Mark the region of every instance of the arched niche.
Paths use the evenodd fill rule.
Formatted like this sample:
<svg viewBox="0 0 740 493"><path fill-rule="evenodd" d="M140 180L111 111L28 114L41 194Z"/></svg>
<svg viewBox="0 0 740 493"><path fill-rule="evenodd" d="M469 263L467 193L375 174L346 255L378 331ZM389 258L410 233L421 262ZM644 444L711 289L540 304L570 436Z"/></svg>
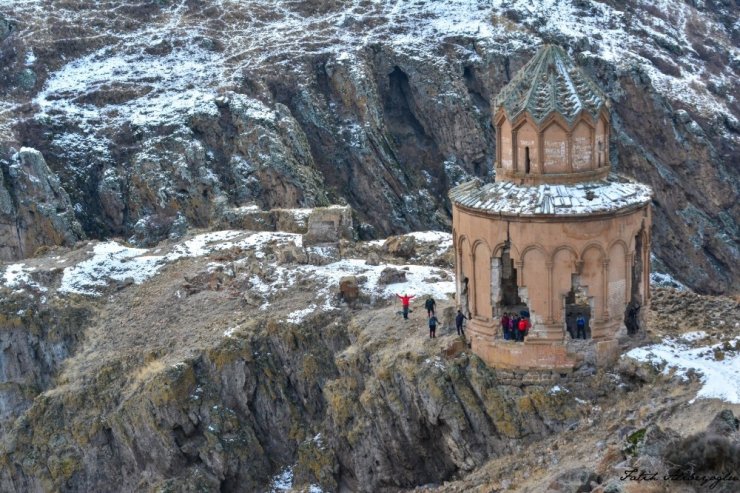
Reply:
<svg viewBox="0 0 740 493"><path fill-rule="evenodd" d="M572 158L572 166L574 171L587 171L594 168L593 159L593 138L594 130L583 119L576 124L571 134L572 142L571 152Z"/></svg>
<svg viewBox="0 0 740 493"><path fill-rule="evenodd" d="M475 243L474 252L474 276L475 280L474 299L474 314L479 317L490 319L492 315L491 296L491 252L489 248L483 241Z"/></svg>
<svg viewBox="0 0 740 493"><path fill-rule="evenodd" d="M579 285L587 288L588 295L592 302L592 313L598 317L603 311L603 282L604 280L603 263L605 256L603 249L598 245L593 244L586 247L581 255L582 265L581 272L579 278Z"/></svg>
<svg viewBox="0 0 740 493"><path fill-rule="evenodd" d="M525 249L522 254L522 266L523 270L521 275L520 292L520 296L522 300L529 308L533 318L535 312L540 318L550 312L549 311L547 277L543 274L547 273L547 262L548 256L546 251L542 248L538 246L530 246Z"/></svg>
<svg viewBox="0 0 740 493"><path fill-rule="evenodd" d="M610 316L619 315L624 312L627 301L627 280L626 257L627 252L625 242L619 241L612 244L609 249L608 282L607 305Z"/></svg>
<svg viewBox="0 0 740 493"><path fill-rule="evenodd" d="M517 160L516 169L520 173L528 174L538 172L538 134L536 129L526 118L521 125L516 128L516 145L517 151L516 162Z"/></svg>
<svg viewBox="0 0 740 493"><path fill-rule="evenodd" d="M511 124L505 117L499 127L499 137L497 140L500 146L500 166L507 171L514 171L513 155L512 134Z"/></svg>
<svg viewBox="0 0 740 493"><path fill-rule="evenodd" d="M546 128L543 133L542 145L543 151L543 173L565 173L568 169L568 137L566 129L556 120L553 120Z"/></svg>
<svg viewBox="0 0 740 493"><path fill-rule="evenodd" d="M576 251L571 246L561 246L555 250L553 257L552 288L551 298L553 305L553 311L552 316L554 321L560 323L564 322L564 315L562 307L562 301L568 294L571 291L573 282L572 276L576 271L577 259L578 259Z"/></svg>
<svg viewBox="0 0 740 493"><path fill-rule="evenodd" d="M470 304L471 296L471 292L473 289L472 281L473 267L473 261L471 245L469 241L466 237L462 237L459 242L458 259L459 264L458 283L457 289L459 294L458 299L460 300L461 308L465 314L469 314L471 308Z"/></svg>
<svg viewBox="0 0 740 493"><path fill-rule="evenodd" d="M600 168L608 165L608 123L603 115L598 118L595 130L595 140L594 144L595 162L595 167Z"/></svg>

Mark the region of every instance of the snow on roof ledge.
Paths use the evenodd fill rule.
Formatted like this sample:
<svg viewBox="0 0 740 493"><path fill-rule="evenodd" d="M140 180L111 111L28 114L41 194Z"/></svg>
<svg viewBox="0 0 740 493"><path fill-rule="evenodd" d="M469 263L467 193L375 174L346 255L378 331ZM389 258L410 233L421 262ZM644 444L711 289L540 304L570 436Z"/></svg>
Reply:
<svg viewBox="0 0 740 493"><path fill-rule="evenodd" d="M510 182L483 183L479 180L472 180L452 189L449 195L453 202L462 207L481 210L492 214L515 215L542 215L577 216L613 212L646 204L652 199L652 189L646 185L632 182L613 174L606 180L568 185L543 184L536 186L517 185Z"/></svg>

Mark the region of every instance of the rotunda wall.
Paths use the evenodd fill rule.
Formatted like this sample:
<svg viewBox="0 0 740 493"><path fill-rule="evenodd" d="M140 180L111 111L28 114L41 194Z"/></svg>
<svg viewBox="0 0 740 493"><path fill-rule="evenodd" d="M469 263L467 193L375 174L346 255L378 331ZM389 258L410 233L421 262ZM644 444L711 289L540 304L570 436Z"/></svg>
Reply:
<svg viewBox="0 0 740 493"><path fill-rule="evenodd" d="M505 247L517 272L517 284L522 300L528 307L535 326L532 331L533 339L553 340L564 336L565 310L565 299L576 283L590 302L593 338L600 339L612 337L622 324L626 306L631 298L633 258L639 257L646 267L649 254L648 230L650 223L650 206L646 203L643 207L619 214L589 218L561 218L509 217L470 213L455 206L453 226L457 240L459 275L465 275L470 279L468 287L469 299L475 300L474 315L491 323L499 316L501 308L492 297L498 279L493 278L492 260L499 263ZM648 286L639 285L640 305L646 305L648 301L643 294L648 292ZM643 234L642 252L635 252L635 237ZM637 279L642 284L649 282L648 276L641 273Z"/></svg>

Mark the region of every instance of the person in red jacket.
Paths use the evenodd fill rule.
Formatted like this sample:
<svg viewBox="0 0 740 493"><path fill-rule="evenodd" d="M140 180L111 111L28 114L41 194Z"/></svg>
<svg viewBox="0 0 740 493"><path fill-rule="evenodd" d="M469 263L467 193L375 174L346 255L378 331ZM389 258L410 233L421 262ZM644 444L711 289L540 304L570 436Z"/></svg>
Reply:
<svg viewBox="0 0 740 493"><path fill-rule="evenodd" d="M408 319L409 307L411 298L415 297L412 295L407 295L405 294L402 296L399 294L396 295L401 299L403 314L404 319Z"/></svg>
<svg viewBox="0 0 740 493"><path fill-rule="evenodd" d="M517 340L523 342L526 334L530 326L530 322L527 318L523 316L519 321L518 325L518 329Z"/></svg>

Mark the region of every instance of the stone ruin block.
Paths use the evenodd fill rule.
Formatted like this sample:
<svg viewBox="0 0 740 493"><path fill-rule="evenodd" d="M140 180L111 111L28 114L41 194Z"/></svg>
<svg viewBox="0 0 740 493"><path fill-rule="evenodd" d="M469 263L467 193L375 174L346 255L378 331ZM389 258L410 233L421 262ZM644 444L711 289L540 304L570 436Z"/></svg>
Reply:
<svg viewBox="0 0 740 493"><path fill-rule="evenodd" d="M303 236L303 244L306 246L330 243L338 243L340 239L353 239L353 233L352 210L350 206L332 206L324 208L317 208L312 211L308 218L307 232Z"/></svg>

